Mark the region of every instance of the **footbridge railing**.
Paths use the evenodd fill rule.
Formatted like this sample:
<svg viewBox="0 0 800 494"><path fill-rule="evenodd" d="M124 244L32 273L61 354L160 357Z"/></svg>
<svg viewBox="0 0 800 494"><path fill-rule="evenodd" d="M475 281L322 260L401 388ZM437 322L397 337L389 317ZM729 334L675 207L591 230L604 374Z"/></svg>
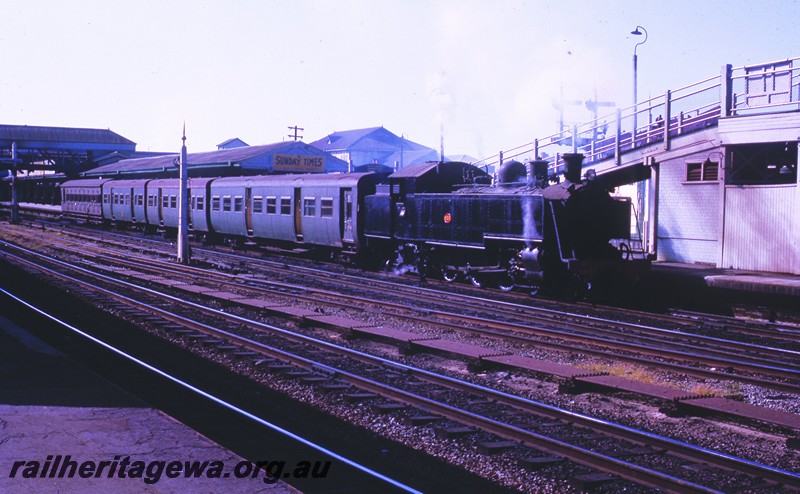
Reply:
<svg viewBox="0 0 800 494"><path fill-rule="evenodd" d="M721 117L739 116L800 110L800 57L734 68L730 65L724 66L720 74L674 90L667 90L664 94L576 126L569 130L550 135L499 153L474 164L480 166L499 165L508 160L545 159L555 171L562 165L561 154L569 152L579 152L585 155L584 165L612 159L620 165L623 153L660 144L668 151L672 139L717 125Z"/></svg>

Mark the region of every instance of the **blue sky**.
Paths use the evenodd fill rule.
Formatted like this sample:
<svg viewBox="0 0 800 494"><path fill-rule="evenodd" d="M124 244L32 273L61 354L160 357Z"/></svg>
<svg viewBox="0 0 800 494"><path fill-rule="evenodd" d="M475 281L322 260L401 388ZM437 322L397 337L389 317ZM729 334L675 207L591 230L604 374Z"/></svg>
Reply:
<svg viewBox="0 0 800 494"><path fill-rule="evenodd" d="M72 1L0 0L4 20L0 36L0 123L101 128L108 128L138 143L137 150L178 151L184 120L190 152L211 150L227 138L238 137L253 145L286 140L290 125L302 126L306 143L336 131L382 125L397 134L438 149L443 127L445 154L468 154L479 159L556 132L558 114L552 103L562 93L567 100L601 99L625 107L632 105L632 56L635 44L644 38L629 34L638 24L648 31L648 41L639 47L639 100L718 74L725 63L740 66L800 56L799 4L794 0L618 1L366 0ZM572 108L566 119L581 121L591 118L586 110Z"/></svg>

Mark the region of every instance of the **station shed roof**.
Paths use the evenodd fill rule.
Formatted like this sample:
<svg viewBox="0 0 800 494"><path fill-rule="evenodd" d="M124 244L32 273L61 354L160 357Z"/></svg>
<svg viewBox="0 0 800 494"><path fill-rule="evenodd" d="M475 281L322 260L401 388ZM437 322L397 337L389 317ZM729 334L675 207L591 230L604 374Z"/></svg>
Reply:
<svg viewBox="0 0 800 494"><path fill-rule="evenodd" d="M92 167L96 157L116 152L135 152L136 143L108 129L54 127L19 125L0 124L0 169L14 167L27 170L44 170L76 175L81 171ZM16 150L16 161L11 159L14 146Z"/></svg>
<svg viewBox="0 0 800 494"><path fill-rule="evenodd" d="M190 175L195 176L282 173L305 173L346 172L348 167L347 163L301 141L287 141L278 143L255 146L246 146L199 153L188 153L187 158ZM110 176L153 176L165 177L177 175L179 154L175 153L160 156L129 159L90 170L82 174L85 177Z"/></svg>
<svg viewBox="0 0 800 494"><path fill-rule="evenodd" d="M105 145L108 150L127 149L135 149L136 143L108 129L75 128L0 124L0 143L4 148L12 142L17 142L18 147L71 148L78 146L89 146L93 149L102 149Z"/></svg>

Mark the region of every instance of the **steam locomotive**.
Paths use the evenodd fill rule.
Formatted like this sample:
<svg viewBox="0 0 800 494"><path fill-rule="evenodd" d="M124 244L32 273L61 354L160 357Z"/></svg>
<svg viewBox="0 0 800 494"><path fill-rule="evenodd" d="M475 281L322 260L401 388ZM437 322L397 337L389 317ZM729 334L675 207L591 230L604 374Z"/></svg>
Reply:
<svg viewBox="0 0 800 494"><path fill-rule="evenodd" d="M566 154L564 180L549 174L547 161L507 162L500 168L495 185L488 174L474 165L457 162L434 162L409 166L387 176L375 172L332 174L282 175L189 179L189 227L194 239L249 244L265 244L293 249L301 248L355 262L383 266L391 270L413 271L424 277L439 276L451 282L463 277L477 286L494 285L506 291L521 285L534 291L545 288L573 298L585 295L593 283L614 280L628 284L648 265L644 259L630 259L630 199L611 197L608 186L590 175L581 179L582 154ZM136 180L80 179L61 184L62 214L69 218L173 231L178 227L178 179L142 179Z"/></svg>

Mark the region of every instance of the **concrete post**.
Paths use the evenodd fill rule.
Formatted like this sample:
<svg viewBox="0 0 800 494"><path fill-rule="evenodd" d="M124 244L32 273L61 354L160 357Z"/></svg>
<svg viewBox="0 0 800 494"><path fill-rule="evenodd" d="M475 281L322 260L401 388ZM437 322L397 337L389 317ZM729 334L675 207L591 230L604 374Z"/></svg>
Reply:
<svg viewBox="0 0 800 494"><path fill-rule="evenodd" d="M11 148L12 153L11 180L11 224L20 224L19 206L18 199L18 190L16 176L18 167L17 166L17 143L14 141Z"/></svg>
<svg viewBox="0 0 800 494"><path fill-rule="evenodd" d="M189 213L188 184L188 170L186 141L185 130L184 126L184 134L182 138L183 144L181 150L179 172L180 176L179 201L179 208L177 250L177 261L182 264L190 264L190 248L188 234L188 217Z"/></svg>

